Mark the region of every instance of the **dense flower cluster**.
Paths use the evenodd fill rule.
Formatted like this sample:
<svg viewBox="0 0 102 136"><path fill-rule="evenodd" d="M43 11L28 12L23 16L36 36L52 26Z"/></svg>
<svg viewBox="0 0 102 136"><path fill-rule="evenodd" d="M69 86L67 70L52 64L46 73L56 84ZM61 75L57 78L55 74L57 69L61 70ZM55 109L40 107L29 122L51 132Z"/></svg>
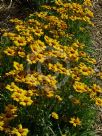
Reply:
<svg viewBox="0 0 102 136"><path fill-rule="evenodd" d="M15 28L14 32L5 32L2 36L8 38L10 43L9 46L5 47L3 54L5 57L9 58L10 62L10 69L5 71L5 77L10 79L9 83L5 85L4 91L8 92L10 101L7 103L13 103L5 107L4 113L0 113L0 131L7 133L11 135L23 136L27 136L29 132L29 134L33 135L38 132L33 132L32 125L30 129L30 122L35 119L36 120L41 123L46 121L45 125L51 121L49 127L51 126L51 122L54 125L53 121L59 121L60 128L62 132L69 135L73 135L75 130L71 131L70 134L66 132L65 128L69 130L70 129L70 125L77 128L78 126L78 134L79 136L80 129L84 127L85 120L83 122L85 108L89 110L89 104L94 103L99 106L102 106L102 98L98 96L102 92L102 88L93 81L89 82L95 75L94 65L96 62L94 58L91 58L90 54L87 51L87 45L84 41L79 38L77 38L77 34L86 32L86 28L83 26L92 25L91 18L94 14L90 10L90 6L92 6L91 0L85 0L81 3L75 2L66 2L66 0L55 0L55 3L50 6L46 5L41 5L41 11L30 14L28 18L24 21L17 19L12 19L9 21L15 24ZM12 120L14 120L18 117L21 122L18 122L17 127L12 127ZM80 24L80 25L77 31L73 30L74 23ZM22 125L22 116L28 117L30 121L26 123L26 117L24 121ZM97 76L102 77L100 72ZM46 135L51 135L52 130L49 134L43 134ZM44 123L41 127L45 127ZM55 131L57 134L57 130L55 127ZM48 126L43 129L48 128ZM24 124L24 128L22 127ZM28 128L25 127L28 126Z"/></svg>

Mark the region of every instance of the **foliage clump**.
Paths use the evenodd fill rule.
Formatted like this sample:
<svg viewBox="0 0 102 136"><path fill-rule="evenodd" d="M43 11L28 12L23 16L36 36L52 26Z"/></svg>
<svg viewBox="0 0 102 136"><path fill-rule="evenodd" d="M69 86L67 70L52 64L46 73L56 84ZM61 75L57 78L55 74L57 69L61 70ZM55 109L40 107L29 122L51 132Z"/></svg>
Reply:
<svg viewBox="0 0 102 136"><path fill-rule="evenodd" d="M94 104L98 106L102 106L102 98L98 96L102 91L102 89L93 79L96 75L94 68L94 65L96 62L94 58L91 58L90 51L91 53L91 44L88 31L86 26L94 26L90 18L94 16L91 10L90 12L90 6L92 6L91 0L77 0L73 1L61 0L56 0L54 4L48 5L42 5L39 11L29 15L29 17L24 20L15 19L11 19L10 22L14 23L15 27L14 31L10 32L5 32L3 35L1 45L3 49L1 62L2 66L0 74L0 79L2 83L1 91L1 95L0 126L1 135L33 136L48 136L53 135L60 136L94 136L92 128L92 124L94 123L96 110L95 111Z"/></svg>

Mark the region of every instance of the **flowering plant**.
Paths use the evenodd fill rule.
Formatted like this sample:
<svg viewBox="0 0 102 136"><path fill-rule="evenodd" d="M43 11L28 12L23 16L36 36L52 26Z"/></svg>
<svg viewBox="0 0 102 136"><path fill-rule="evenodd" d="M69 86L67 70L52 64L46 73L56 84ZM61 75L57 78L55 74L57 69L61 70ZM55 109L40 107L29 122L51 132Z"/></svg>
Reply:
<svg viewBox="0 0 102 136"><path fill-rule="evenodd" d="M88 135L93 136L95 135L92 129L93 124L95 119L96 110L93 105L102 106L102 98L98 96L102 91L102 89L93 79L96 75L94 68L94 64L96 64L96 60L90 56L91 45L88 31L86 26L95 26L91 21L91 17L93 17L92 11L90 11L90 7L92 4L90 0L80 0L72 1L68 2L67 0L56 0L52 5L42 5L39 11L29 15L29 17L24 20L15 19L11 19L10 22L14 23L15 27L14 31L10 32L5 32L3 35L1 45L3 49L1 62L2 66L0 79L2 83L1 92L1 102L0 125L0 130L2 135L33 136L48 136L52 135L61 136L65 135L68 136L79 136Z"/></svg>

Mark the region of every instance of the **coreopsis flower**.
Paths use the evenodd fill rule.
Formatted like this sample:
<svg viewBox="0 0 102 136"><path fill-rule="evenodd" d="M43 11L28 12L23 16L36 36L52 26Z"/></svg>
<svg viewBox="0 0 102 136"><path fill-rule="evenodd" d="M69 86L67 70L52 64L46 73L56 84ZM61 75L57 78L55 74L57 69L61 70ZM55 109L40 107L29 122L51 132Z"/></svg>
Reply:
<svg viewBox="0 0 102 136"><path fill-rule="evenodd" d="M86 52L82 51L79 52L79 57L86 57L87 56Z"/></svg>
<svg viewBox="0 0 102 136"><path fill-rule="evenodd" d="M46 56L45 55L41 53L37 54L31 53L33 54L28 54L27 56L27 60L29 64L35 64L37 62L41 62L42 63L46 60Z"/></svg>
<svg viewBox="0 0 102 136"><path fill-rule="evenodd" d="M55 95L55 98L60 102L63 100L59 95Z"/></svg>
<svg viewBox="0 0 102 136"><path fill-rule="evenodd" d="M36 86L40 85L40 83L36 77L32 74L29 74L25 77L25 81L24 82L29 85L32 86Z"/></svg>
<svg viewBox="0 0 102 136"><path fill-rule="evenodd" d="M96 97L95 100L96 105L101 106L102 106L102 98Z"/></svg>
<svg viewBox="0 0 102 136"><path fill-rule="evenodd" d="M4 122L5 123L6 123L12 120L16 117L17 117L17 115L10 112L5 112L7 113L2 113L1 115L2 119Z"/></svg>
<svg viewBox="0 0 102 136"><path fill-rule="evenodd" d="M62 0L55 0L55 4L59 6L62 6L63 4Z"/></svg>
<svg viewBox="0 0 102 136"><path fill-rule="evenodd" d="M74 97L71 98L72 103L76 105L80 105L80 100Z"/></svg>
<svg viewBox="0 0 102 136"><path fill-rule="evenodd" d="M62 74L69 75L70 75L70 74L69 70L63 67L63 65L57 62L58 63L54 64L49 63L48 66L49 69L55 71L53 72L58 72Z"/></svg>
<svg viewBox="0 0 102 136"><path fill-rule="evenodd" d="M52 118L56 119L57 121L59 118L59 117L57 113L56 112L52 112L51 114Z"/></svg>
<svg viewBox="0 0 102 136"><path fill-rule="evenodd" d="M44 12L36 12L36 15L41 18L45 18L46 17L48 13L43 11Z"/></svg>
<svg viewBox="0 0 102 136"><path fill-rule="evenodd" d="M24 96L25 95L15 92L11 95L11 98L15 101L20 102Z"/></svg>
<svg viewBox="0 0 102 136"><path fill-rule="evenodd" d="M102 89L99 85L95 84L94 83L91 89L92 92L101 93L102 93Z"/></svg>
<svg viewBox="0 0 102 136"><path fill-rule="evenodd" d="M37 20L34 20L35 25L38 27L42 28L43 23Z"/></svg>
<svg viewBox="0 0 102 136"><path fill-rule="evenodd" d="M26 95L27 97L36 96L37 94L37 90L28 90L27 92L26 90Z"/></svg>
<svg viewBox="0 0 102 136"><path fill-rule="evenodd" d="M27 43L25 37L17 36L19 37L15 37L10 40L13 40L13 43L17 46L26 46Z"/></svg>
<svg viewBox="0 0 102 136"><path fill-rule="evenodd" d="M91 21L90 17L86 16L85 16L81 19L91 25L93 25L93 23Z"/></svg>
<svg viewBox="0 0 102 136"><path fill-rule="evenodd" d="M77 80L75 81L80 81L81 78L78 67L74 67L76 68L71 69L71 73L70 71L72 79Z"/></svg>
<svg viewBox="0 0 102 136"><path fill-rule="evenodd" d="M96 92L91 91L91 88L90 90L90 94L89 95L92 100L94 100L96 98L97 94Z"/></svg>
<svg viewBox="0 0 102 136"><path fill-rule="evenodd" d="M17 52L20 57L23 58L26 56L26 55L24 51L19 51Z"/></svg>
<svg viewBox="0 0 102 136"><path fill-rule="evenodd" d="M65 59L66 61L67 57L66 53L59 50L60 51L56 50L53 50L55 51L48 51L44 53L47 57L49 59L53 57L58 58Z"/></svg>
<svg viewBox="0 0 102 136"><path fill-rule="evenodd" d="M90 67L89 67L84 64L81 65L80 63L79 67L79 71L82 75L87 76L89 76L93 74L94 72L94 70Z"/></svg>
<svg viewBox="0 0 102 136"><path fill-rule="evenodd" d="M14 78L15 82L22 82L20 83L25 82L25 78L23 73L21 74L22 73L18 73Z"/></svg>
<svg viewBox="0 0 102 136"><path fill-rule="evenodd" d="M8 47L8 48L4 50L4 53L8 55L9 56L14 56L16 52L15 53L15 49Z"/></svg>
<svg viewBox="0 0 102 136"><path fill-rule="evenodd" d="M21 88L17 88L19 89L16 89L13 91L19 94L24 95L26 94L26 90L25 90Z"/></svg>
<svg viewBox="0 0 102 136"><path fill-rule="evenodd" d="M17 35L17 34L10 32L7 33L6 31L3 35L4 36L6 36L10 38L10 39L16 37Z"/></svg>
<svg viewBox="0 0 102 136"><path fill-rule="evenodd" d="M22 136L27 136L27 135L29 131L27 128L23 128L22 125L23 124L19 124L17 128L13 128L11 132L11 135Z"/></svg>
<svg viewBox="0 0 102 136"><path fill-rule="evenodd" d="M61 19L67 20L69 17L67 14L68 13L63 13L65 14L61 14Z"/></svg>
<svg viewBox="0 0 102 136"><path fill-rule="evenodd" d="M21 20L17 18L13 19L10 19L10 22L15 23L17 25L22 25L24 22Z"/></svg>
<svg viewBox="0 0 102 136"><path fill-rule="evenodd" d="M26 28L26 26L22 25L16 25L16 27L15 27L17 31L24 31Z"/></svg>
<svg viewBox="0 0 102 136"><path fill-rule="evenodd" d="M36 41L30 45L30 47L32 51L32 52L37 54L41 52L46 49L46 46L45 45L42 41L38 40Z"/></svg>
<svg viewBox="0 0 102 136"><path fill-rule="evenodd" d="M92 58L91 59L88 55L87 58L83 59L86 61L92 64L96 64L96 59Z"/></svg>
<svg viewBox="0 0 102 136"><path fill-rule="evenodd" d="M87 8L85 8L85 14L90 17L94 17L94 15L92 11Z"/></svg>
<svg viewBox="0 0 102 136"><path fill-rule="evenodd" d="M35 42L34 41L34 40L33 36L29 34L28 37L25 33L27 44Z"/></svg>
<svg viewBox="0 0 102 136"><path fill-rule="evenodd" d="M13 76L17 75L20 71L16 70L12 70L5 74L5 75L9 76Z"/></svg>
<svg viewBox="0 0 102 136"><path fill-rule="evenodd" d="M4 121L1 121L0 119L0 131L3 131L4 130L4 126L3 128L4 124Z"/></svg>
<svg viewBox="0 0 102 136"><path fill-rule="evenodd" d="M36 28L37 29L33 29L32 31L34 34L35 35L39 37L43 35L44 33L42 29Z"/></svg>
<svg viewBox="0 0 102 136"><path fill-rule="evenodd" d="M68 52L67 53L70 60L74 61L78 61L79 57L79 55L78 50L77 50L72 47L70 47Z"/></svg>
<svg viewBox="0 0 102 136"><path fill-rule="evenodd" d="M14 61L13 66L17 71L23 71L24 69L23 64L17 63L19 62Z"/></svg>
<svg viewBox="0 0 102 136"><path fill-rule="evenodd" d="M45 42L50 46L55 48L57 45L57 47L60 46L58 41L55 39L49 37L45 35L44 38Z"/></svg>
<svg viewBox="0 0 102 136"><path fill-rule="evenodd" d="M5 88L12 92L17 89L18 89L18 86L13 82L11 82L11 85L7 85Z"/></svg>
<svg viewBox="0 0 102 136"><path fill-rule="evenodd" d="M80 75L81 74L77 73L72 72L71 75L72 79L77 80L75 81L80 81L81 77L80 79Z"/></svg>
<svg viewBox="0 0 102 136"><path fill-rule="evenodd" d="M75 127L82 124L81 123L81 122L79 118L77 117L78 118L72 117L69 122L70 123Z"/></svg>
<svg viewBox="0 0 102 136"><path fill-rule="evenodd" d="M46 94L47 97L50 98L54 96L54 91L47 91Z"/></svg>
<svg viewBox="0 0 102 136"><path fill-rule="evenodd" d="M63 7L59 7L61 8L56 9L58 13L62 14L67 12L66 11Z"/></svg>
<svg viewBox="0 0 102 136"><path fill-rule="evenodd" d="M73 86L76 92L84 93L85 92L89 91L89 89L87 85L81 82L75 81L74 85Z"/></svg>
<svg viewBox="0 0 102 136"><path fill-rule="evenodd" d="M41 6L42 8L51 9L51 6L47 5L43 5Z"/></svg>
<svg viewBox="0 0 102 136"><path fill-rule="evenodd" d="M96 75L101 79L102 79L102 72L100 72Z"/></svg>
<svg viewBox="0 0 102 136"><path fill-rule="evenodd" d="M17 107L13 105L10 104L5 107L5 112L9 112L13 114L17 111Z"/></svg>
<svg viewBox="0 0 102 136"><path fill-rule="evenodd" d="M91 0L84 0L84 1L83 5L88 6L92 6L92 4Z"/></svg>
<svg viewBox="0 0 102 136"><path fill-rule="evenodd" d="M60 22L56 25L62 30L64 30L68 28L67 24L63 21Z"/></svg>
<svg viewBox="0 0 102 136"><path fill-rule="evenodd" d="M86 46L82 43L79 43L79 41L77 39L76 42L72 43L72 45L71 46L75 48L79 48L82 49Z"/></svg>
<svg viewBox="0 0 102 136"><path fill-rule="evenodd" d="M26 106L30 106L33 102L31 99L31 97L27 97L25 96L21 98L19 103L21 104L19 105Z"/></svg>

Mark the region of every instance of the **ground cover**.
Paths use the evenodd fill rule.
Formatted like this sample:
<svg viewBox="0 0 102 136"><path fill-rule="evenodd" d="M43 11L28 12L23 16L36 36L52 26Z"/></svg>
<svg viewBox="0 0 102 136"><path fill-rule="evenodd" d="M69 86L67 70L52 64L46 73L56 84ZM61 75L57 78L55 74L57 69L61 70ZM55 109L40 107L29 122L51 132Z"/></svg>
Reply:
<svg viewBox="0 0 102 136"><path fill-rule="evenodd" d="M95 106L102 106L102 100L100 95L99 95L102 91L101 87L98 85L94 79L97 75L97 78L101 78L100 73L96 73L95 68L96 60L91 56L94 51L91 43L89 28L94 26L90 18L92 18L93 14L90 9L92 5L91 0L81 0L65 1L57 0L50 5L42 5L39 10L39 11L31 14L24 20L14 19L10 19L10 23L15 24L15 29L8 31L2 30L3 34L1 40L1 45L2 49L1 56L1 64L0 73L2 86L1 88L1 110L0 119L1 123L0 126L1 134L4 135L31 136L36 135L43 136L41 135L48 136L52 135L61 136L65 135L68 136L94 136L96 132L91 128L94 123L96 115L96 110Z"/></svg>

